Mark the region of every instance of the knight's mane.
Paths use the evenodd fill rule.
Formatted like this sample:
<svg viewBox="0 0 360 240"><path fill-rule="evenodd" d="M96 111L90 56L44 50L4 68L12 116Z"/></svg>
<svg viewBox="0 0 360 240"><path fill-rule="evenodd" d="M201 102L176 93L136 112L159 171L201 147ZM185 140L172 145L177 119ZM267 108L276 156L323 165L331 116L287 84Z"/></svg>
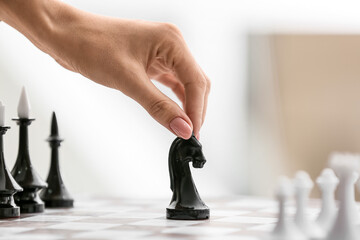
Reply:
<svg viewBox="0 0 360 240"><path fill-rule="evenodd" d="M168 165L169 165L170 183L170 187L173 192L174 190L175 181L173 169L173 165L172 161L174 161L176 157L176 149L179 144L183 139L178 137L178 138L175 139L172 144L169 151Z"/></svg>

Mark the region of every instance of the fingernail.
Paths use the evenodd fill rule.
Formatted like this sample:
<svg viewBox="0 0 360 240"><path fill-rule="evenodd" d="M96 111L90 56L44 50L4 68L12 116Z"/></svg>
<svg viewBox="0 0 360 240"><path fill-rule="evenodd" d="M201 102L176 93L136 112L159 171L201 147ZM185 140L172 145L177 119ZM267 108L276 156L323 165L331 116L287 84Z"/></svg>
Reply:
<svg viewBox="0 0 360 240"><path fill-rule="evenodd" d="M176 135L184 139L188 139L190 138L192 134L192 130L190 126L186 121L179 117L177 117L170 122L170 128L174 131Z"/></svg>

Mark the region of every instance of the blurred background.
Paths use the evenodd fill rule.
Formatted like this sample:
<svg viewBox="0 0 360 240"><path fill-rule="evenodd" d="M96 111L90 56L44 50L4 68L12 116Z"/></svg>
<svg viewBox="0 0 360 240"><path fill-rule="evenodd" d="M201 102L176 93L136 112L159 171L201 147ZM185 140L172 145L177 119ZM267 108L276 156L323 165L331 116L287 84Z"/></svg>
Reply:
<svg viewBox="0 0 360 240"><path fill-rule="evenodd" d="M67 3L84 10L109 16L175 23L180 28L194 56L212 81L207 117L200 136L208 162L202 170L194 169L192 173L201 196L212 197L239 194L270 195L279 174L293 175L296 170L307 170L315 178L325 165L329 153L335 150L356 152L360 151L358 143L360 131L356 124L360 122L359 94L360 80L360 18L358 12L360 3L353 1L346 2L338 1L234 1L209 1L201 0L168 1L164 0L100 1L68 0ZM10 120L18 115L16 111L22 85L27 88L32 107L31 116L37 119L30 128L30 154L36 169L46 180L50 158L50 150L45 140L49 134L51 113L56 110L61 136L66 139L62 146L60 156L63 178L72 194L89 194L144 198L171 197L167 160L169 147L175 137L151 118L137 103L115 90L98 85L77 74L68 71L59 66L54 60L34 47L27 39L4 23L0 23L0 99L6 106L7 122L12 128L5 137L5 155L8 167L12 168L17 155L18 127ZM158 85L161 90L175 99L174 95L167 89Z"/></svg>

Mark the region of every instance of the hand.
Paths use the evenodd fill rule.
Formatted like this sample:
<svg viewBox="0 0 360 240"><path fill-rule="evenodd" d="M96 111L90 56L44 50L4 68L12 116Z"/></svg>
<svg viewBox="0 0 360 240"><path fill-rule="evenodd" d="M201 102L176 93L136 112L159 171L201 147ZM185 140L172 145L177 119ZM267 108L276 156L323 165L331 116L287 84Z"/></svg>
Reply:
<svg viewBox="0 0 360 240"><path fill-rule="evenodd" d="M193 131L198 139L199 132L205 118L208 96L210 89L210 82L191 54L178 28L168 23L159 23L136 20L128 20L101 16L82 11L55 0L50 1L38 0L27 1L15 0L0 0L0 10L3 6L8 11L0 12L0 18L23 33L38 47L51 56L64 67L72 71L77 72L98 83L119 90L135 100L145 108L153 118L178 136L186 139L190 138ZM156 88L150 79L156 80L168 87L173 91L183 104L184 111L173 101Z"/></svg>

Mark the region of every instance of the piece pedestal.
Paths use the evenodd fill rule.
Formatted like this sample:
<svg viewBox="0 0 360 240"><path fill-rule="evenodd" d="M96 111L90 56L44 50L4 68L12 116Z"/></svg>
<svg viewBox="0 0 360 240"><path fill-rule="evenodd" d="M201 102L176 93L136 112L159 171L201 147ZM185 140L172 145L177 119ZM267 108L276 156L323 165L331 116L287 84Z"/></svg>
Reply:
<svg viewBox="0 0 360 240"><path fill-rule="evenodd" d="M44 203L40 198L38 192L38 190L34 190L30 191L24 188L24 191L16 194L14 196L15 203L20 207L21 213L38 213L43 212L45 207Z"/></svg>
<svg viewBox="0 0 360 240"><path fill-rule="evenodd" d="M28 189L24 187L24 191L22 192L16 193L14 196L15 203L20 207L21 213L37 213L44 212L44 208L45 208L44 202L40 199L38 191L40 190L38 189Z"/></svg>
<svg viewBox="0 0 360 240"><path fill-rule="evenodd" d="M0 218L19 218L20 216L20 208L16 206L14 207L6 207L4 208L0 207Z"/></svg>
<svg viewBox="0 0 360 240"><path fill-rule="evenodd" d="M19 205L21 209L21 213L39 213L44 212L44 204L42 203L20 203L22 204L17 204Z"/></svg>
<svg viewBox="0 0 360 240"><path fill-rule="evenodd" d="M46 209L47 208L72 208L73 206L74 201L73 199L67 200L60 199L58 200L44 200Z"/></svg>
<svg viewBox="0 0 360 240"><path fill-rule="evenodd" d="M208 209L175 209L167 208L166 211L166 216L168 219L187 220L202 220L209 219L210 215L210 210Z"/></svg>
<svg viewBox="0 0 360 240"><path fill-rule="evenodd" d="M34 191L27 191L28 190L24 188L24 192L20 192L14 195L14 199L16 204L21 208L21 213L38 213L43 212L45 207L44 203L40 198L38 192L38 190Z"/></svg>
<svg viewBox="0 0 360 240"><path fill-rule="evenodd" d="M20 207L15 204L13 194L6 194L1 193L0 196L0 218L16 218L20 217Z"/></svg>

